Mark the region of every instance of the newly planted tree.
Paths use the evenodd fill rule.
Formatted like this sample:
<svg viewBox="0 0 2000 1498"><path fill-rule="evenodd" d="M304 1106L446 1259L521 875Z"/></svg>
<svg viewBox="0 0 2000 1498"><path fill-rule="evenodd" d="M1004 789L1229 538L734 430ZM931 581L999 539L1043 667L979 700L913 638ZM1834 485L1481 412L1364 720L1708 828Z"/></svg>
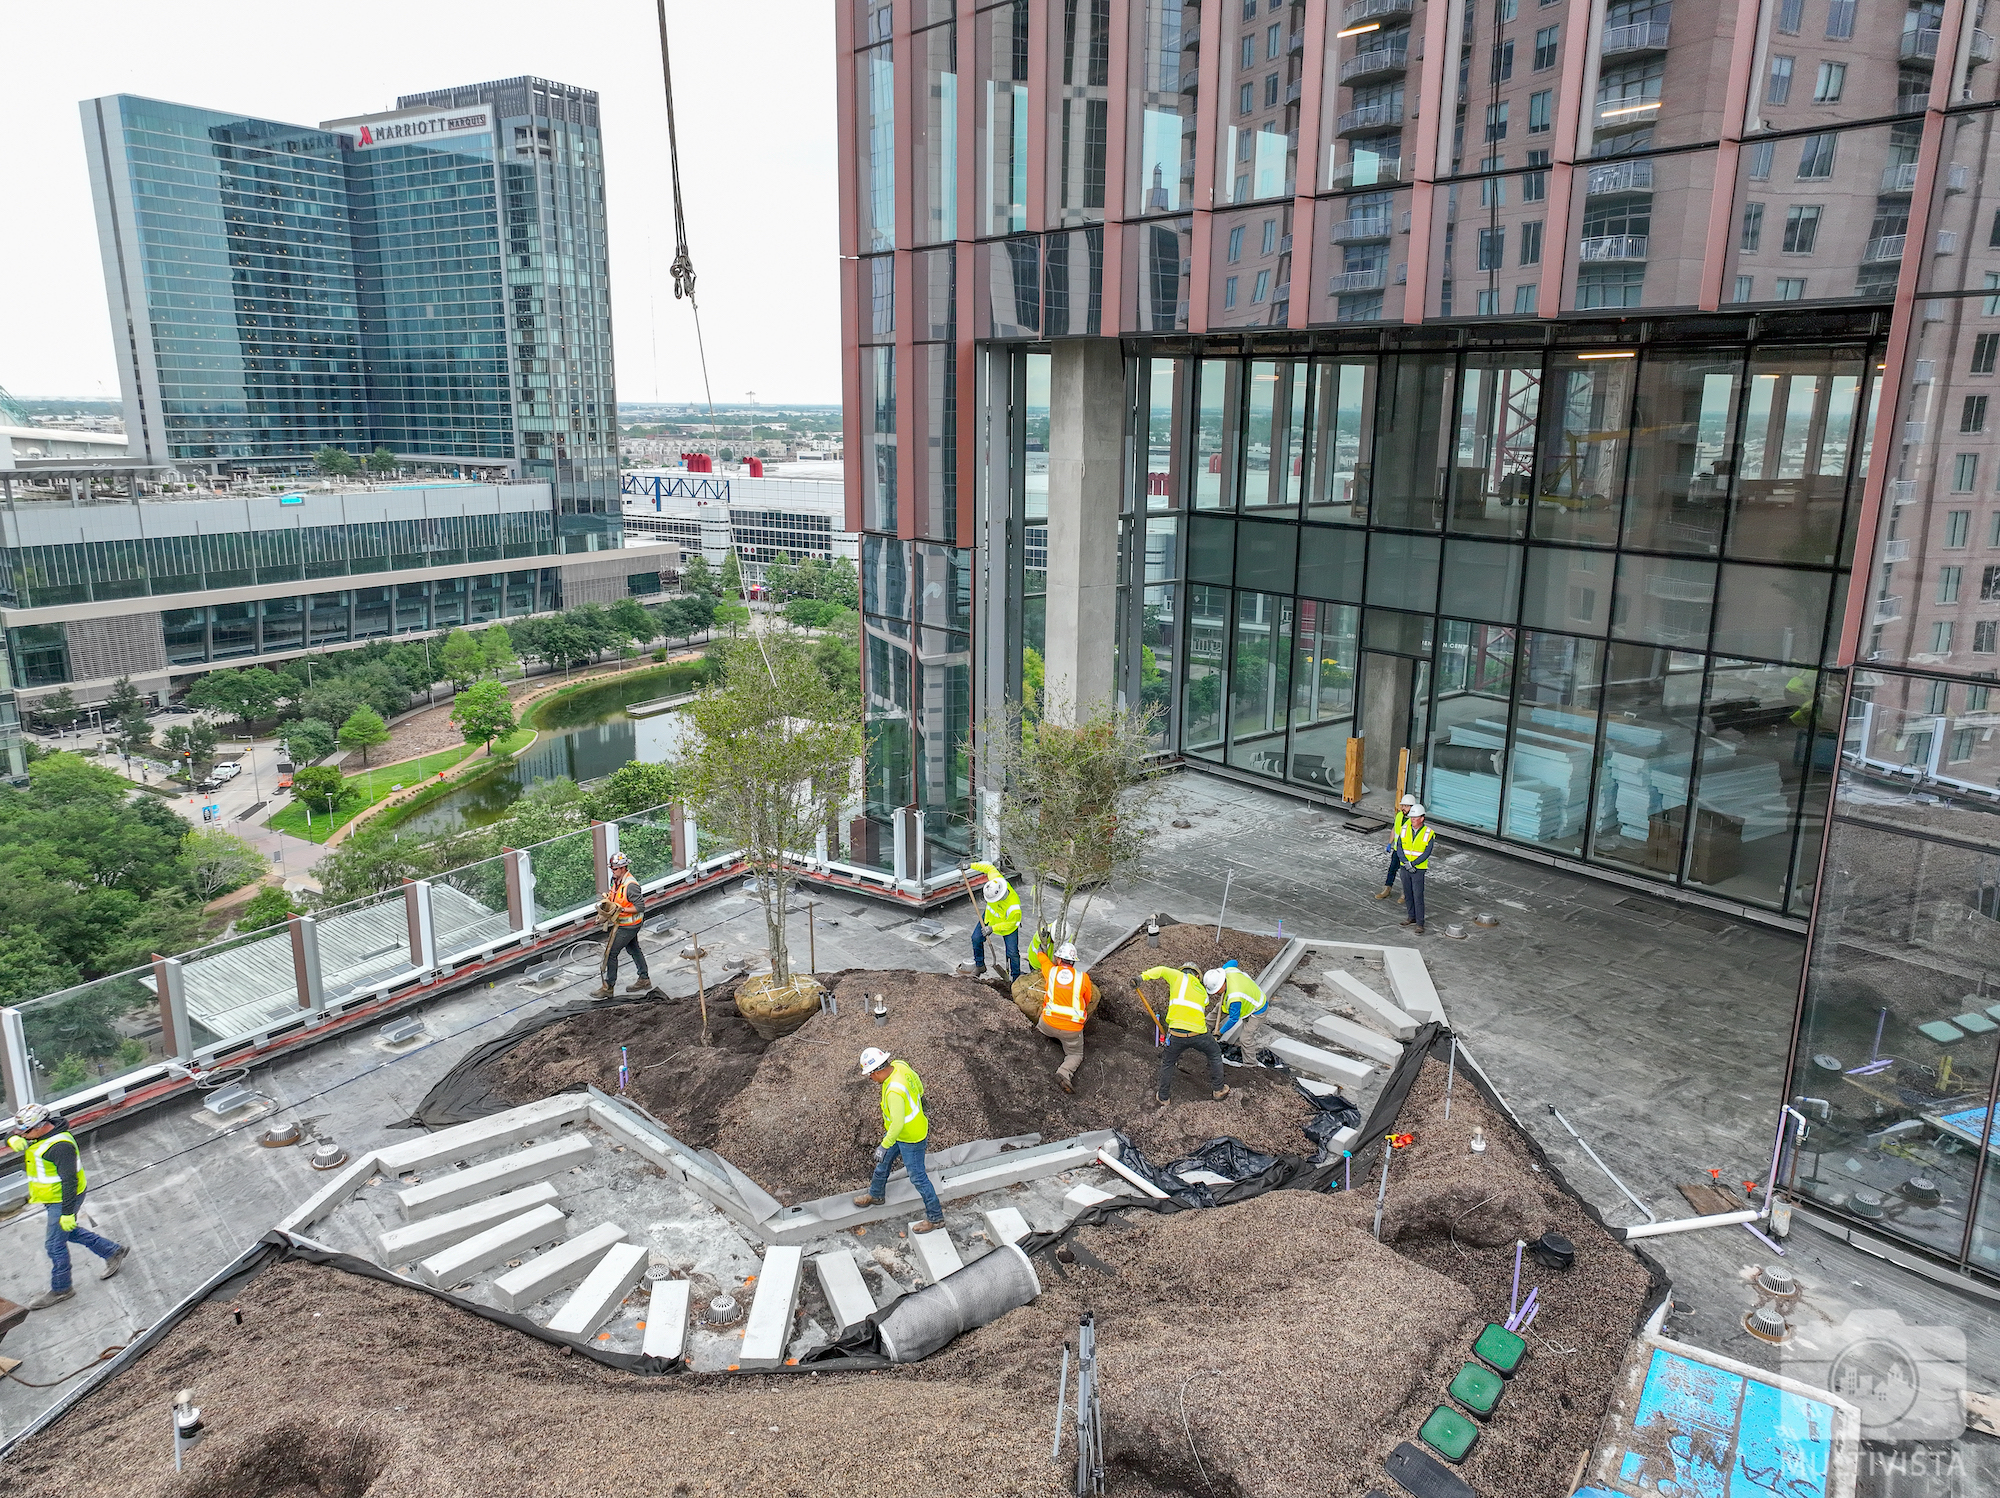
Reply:
<svg viewBox="0 0 2000 1498"><path fill-rule="evenodd" d="M795 868L786 855L811 852L822 833L831 832L847 799L861 745L859 724L814 661L810 641L790 631L774 630L723 642L718 648L724 676L683 710L697 734L680 763L681 789L696 808L701 826L740 848L755 877L765 915L771 972L739 989L754 1004L761 993L775 1000L817 991L809 979L795 984L787 943L786 912Z"/></svg>
<svg viewBox="0 0 2000 1498"><path fill-rule="evenodd" d="M360 751L364 766L368 764L368 751L386 742L390 736L390 731L381 715L371 707L365 705L356 709L344 722L339 732L340 743L347 749Z"/></svg>
<svg viewBox="0 0 2000 1498"><path fill-rule="evenodd" d="M476 683L457 695L450 717L468 743L479 743L489 747L494 740L512 733L516 725L507 688L501 682L488 680Z"/></svg>

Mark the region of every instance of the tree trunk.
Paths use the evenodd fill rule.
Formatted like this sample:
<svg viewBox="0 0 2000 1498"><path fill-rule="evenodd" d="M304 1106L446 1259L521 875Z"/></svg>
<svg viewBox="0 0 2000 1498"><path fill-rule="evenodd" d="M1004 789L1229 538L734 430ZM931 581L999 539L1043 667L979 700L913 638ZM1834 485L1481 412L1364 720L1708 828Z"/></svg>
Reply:
<svg viewBox="0 0 2000 1498"><path fill-rule="evenodd" d="M765 909L767 929L767 942L774 986L784 986L791 982L786 932L785 910L790 880L777 878L774 871L760 874L760 889Z"/></svg>

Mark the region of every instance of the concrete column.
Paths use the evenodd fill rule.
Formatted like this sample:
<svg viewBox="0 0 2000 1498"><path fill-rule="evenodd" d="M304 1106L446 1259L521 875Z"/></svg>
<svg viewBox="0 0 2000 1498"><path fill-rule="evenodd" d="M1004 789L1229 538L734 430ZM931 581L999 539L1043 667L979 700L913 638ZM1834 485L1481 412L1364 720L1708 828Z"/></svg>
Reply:
<svg viewBox="0 0 2000 1498"><path fill-rule="evenodd" d="M34 1100L31 1074L21 1013L16 1007L0 1008L0 1083L4 1083L5 1102L10 1113L16 1113Z"/></svg>
<svg viewBox="0 0 2000 1498"><path fill-rule="evenodd" d="M179 960L154 954L152 959L162 1023L162 1045L166 1055L180 1061L191 1061L194 1049L191 1026L188 1018L182 965Z"/></svg>
<svg viewBox="0 0 2000 1498"><path fill-rule="evenodd" d="M1116 623L1118 524L1126 399L1123 356L1115 339L1080 339L1055 342L1051 362L1048 522L1048 570L1045 643L1046 715L1053 721L1075 724L1114 699L1112 648Z"/></svg>
<svg viewBox="0 0 2000 1498"><path fill-rule="evenodd" d="M316 922L312 916L294 914L288 919L299 1008L318 1014L324 1011L323 971L320 960Z"/></svg>
<svg viewBox="0 0 2000 1498"><path fill-rule="evenodd" d="M403 886L406 905L411 966L423 970L434 969L437 965L436 941L430 882L423 880L409 880Z"/></svg>

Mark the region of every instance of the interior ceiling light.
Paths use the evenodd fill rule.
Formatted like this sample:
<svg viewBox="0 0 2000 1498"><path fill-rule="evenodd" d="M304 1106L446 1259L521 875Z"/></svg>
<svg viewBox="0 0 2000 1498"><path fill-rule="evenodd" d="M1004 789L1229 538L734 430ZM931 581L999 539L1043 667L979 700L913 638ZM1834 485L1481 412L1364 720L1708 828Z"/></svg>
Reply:
<svg viewBox="0 0 2000 1498"><path fill-rule="evenodd" d="M1345 29L1336 33L1337 38L1344 38L1375 31L1381 29L1381 23L1373 22Z"/></svg>
<svg viewBox="0 0 2000 1498"><path fill-rule="evenodd" d="M1581 353L1576 356L1580 360L1627 359L1636 357L1636 351L1609 351L1605 352L1591 352Z"/></svg>

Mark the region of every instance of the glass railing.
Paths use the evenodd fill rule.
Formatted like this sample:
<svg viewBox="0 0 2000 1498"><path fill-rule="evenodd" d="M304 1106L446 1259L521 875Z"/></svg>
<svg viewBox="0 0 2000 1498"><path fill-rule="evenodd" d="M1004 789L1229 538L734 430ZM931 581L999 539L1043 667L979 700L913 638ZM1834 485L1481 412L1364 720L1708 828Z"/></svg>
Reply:
<svg viewBox="0 0 2000 1498"><path fill-rule="evenodd" d="M167 1057L159 1001L154 989L151 966L113 975L16 1005L27 1051L28 1077L36 1101L53 1103L162 1063Z"/></svg>
<svg viewBox="0 0 2000 1498"><path fill-rule="evenodd" d="M646 886L674 875L672 822L669 808L659 807L626 816L617 820L619 850L630 860L632 873Z"/></svg>
<svg viewBox="0 0 2000 1498"><path fill-rule="evenodd" d="M401 891L369 897L315 913L323 998L329 1007L352 1005L386 989L418 966L411 958L408 905Z"/></svg>
<svg viewBox="0 0 2000 1498"><path fill-rule="evenodd" d="M268 1031L298 1018L301 1008L289 931L283 927L225 938L179 955L181 983L195 1050Z"/></svg>
<svg viewBox="0 0 2000 1498"><path fill-rule="evenodd" d="M483 949L504 943L515 934L509 915L505 855L432 877L430 883L435 952L440 962L469 956Z"/></svg>
<svg viewBox="0 0 2000 1498"><path fill-rule="evenodd" d="M587 827L534 846L527 850L534 878L538 922L546 922L593 905L598 900L594 840Z"/></svg>

